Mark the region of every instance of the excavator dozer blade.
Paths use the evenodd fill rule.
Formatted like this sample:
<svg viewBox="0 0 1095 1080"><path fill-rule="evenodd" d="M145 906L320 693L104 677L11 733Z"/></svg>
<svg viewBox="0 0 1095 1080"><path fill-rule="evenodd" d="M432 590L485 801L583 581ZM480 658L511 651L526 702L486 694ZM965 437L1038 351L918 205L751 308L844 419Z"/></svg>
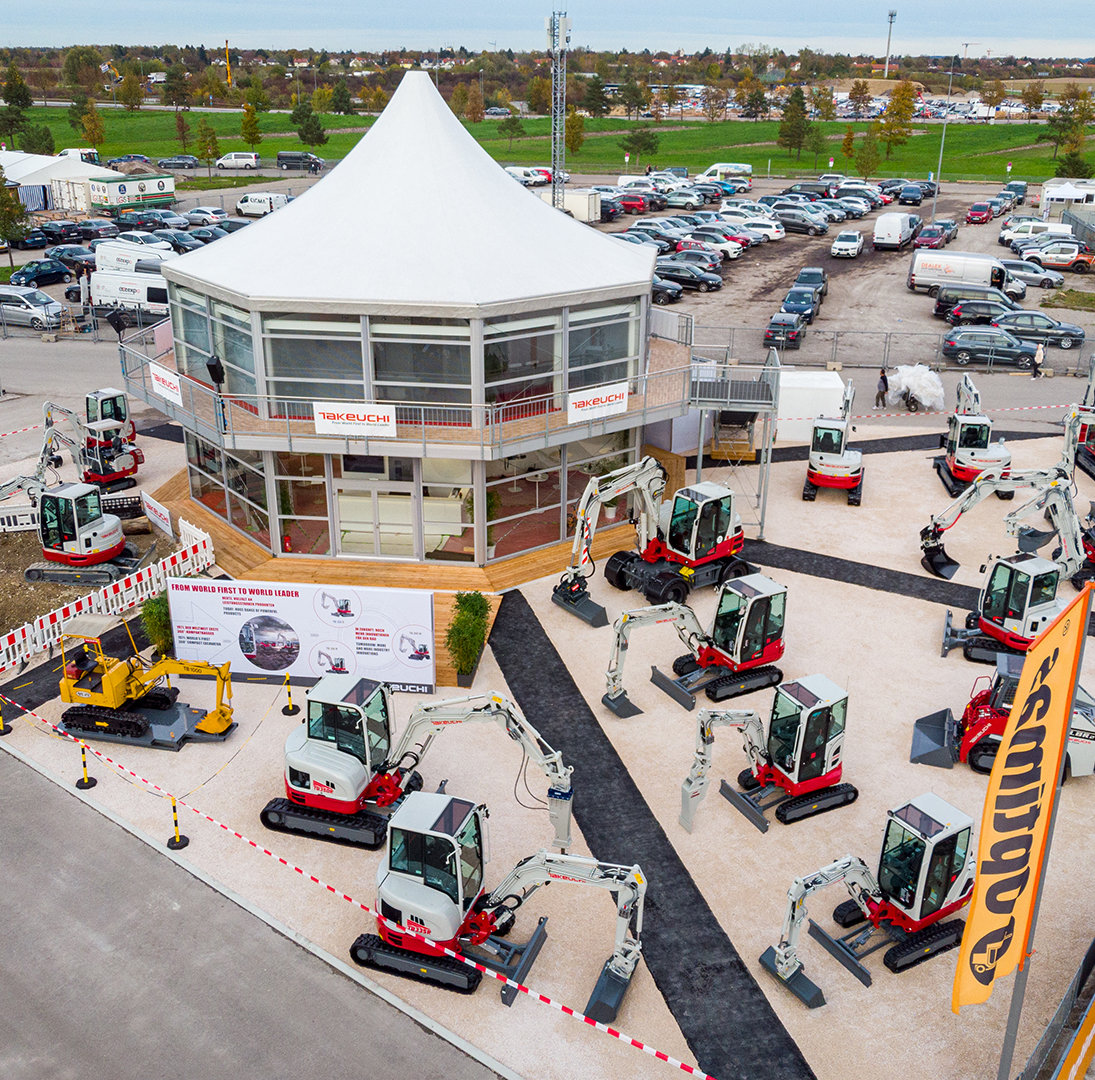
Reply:
<svg viewBox="0 0 1095 1080"><path fill-rule="evenodd" d="M616 1019L630 984L630 977L626 977L613 970L610 966L611 961L606 961L589 1000L584 1011L586 1016L595 1021L605 1024L613 1023Z"/></svg>
<svg viewBox="0 0 1095 1080"><path fill-rule="evenodd" d="M872 985L872 977L869 971L857 958L845 942L834 938L810 918L808 929L808 934L817 941L836 959L864 985L868 987Z"/></svg>
<svg viewBox="0 0 1095 1080"><path fill-rule="evenodd" d="M760 957L760 964L775 977L777 981L783 985L810 1009L821 1007L826 1003L822 989L805 976L804 969L801 964L791 976L785 979L777 971L775 949L770 945Z"/></svg>
<svg viewBox="0 0 1095 1080"><path fill-rule="evenodd" d="M910 758L910 762L948 769L952 769L957 756L953 738L954 718L950 709L944 709L917 719L914 723Z"/></svg>
<svg viewBox="0 0 1095 1080"><path fill-rule="evenodd" d="M720 782L720 794L725 798L762 833L766 833L769 827L769 823L762 811L747 794L739 791L730 786L725 779Z"/></svg>
<svg viewBox="0 0 1095 1080"><path fill-rule="evenodd" d="M612 696L607 693L601 699L603 704L621 718L627 718L641 714L642 710L633 704L625 691L621 691L618 695Z"/></svg>
<svg viewBox="0 0 1095 1080"><path fill-rule="evenodd" d="M695 696L686 690L674 679L661 672L655 665L651 667L651 682L660 688L686 709L691 710L695 708Z"/></svg>
<svg viewBox="0 0 1095 1080"><path fill-rule="evenodd" d="M607 615L604 607L596 603L584 589L580 592L574 592L565 583L561 583L553 589L552 601L556 604L594 628L599 628L608 625Z"/></svg>
<svg viewBox="0 0 1095 1080"><path fill-rule="evenodd" d="M943 544L940 542L932 544L925 544L920 562L927 572L937 577L948 579L952 578L961 564L948 556Z"/></svg>
<svg viewBox="0 0 1095 1080"><path fill-rule="evenodd" d="M547 917L543 916L539 919L535 932L525 944L511 946L498 937L490 939L494 944L510 950L504 964L496 968L514 983L524 984L529 973L547 937L546 926ZM508 983L501 988L501 1000L504 1005L511 1007L519 992L516 986Z"/></svg>

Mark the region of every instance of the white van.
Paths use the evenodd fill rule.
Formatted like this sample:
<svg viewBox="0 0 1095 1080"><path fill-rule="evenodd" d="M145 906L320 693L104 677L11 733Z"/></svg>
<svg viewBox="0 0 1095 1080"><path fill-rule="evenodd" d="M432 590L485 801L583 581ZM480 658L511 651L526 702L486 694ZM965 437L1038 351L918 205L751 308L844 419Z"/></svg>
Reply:
<svg viewBox="0 0 1095 1080"><path fill-rule="evenodd" d="M162 262L177 258L179 254L173 250L166 250L124 240L115 240L97 245L95 250L96 270L159 273Z"/></svg>
<svg viewBox="0 0 1095 1080"><path fill-rule="evenodd" d="M221 156L216 160L215 165L218 169L239 169L252 170L257 169L260 163L259 154L252 152L232 152Z"/></svg>
<svg viewBox="0 0 1095 1080"><path fill-rule="evenodd" d="M265 192L254 192L243 195L236 203L236 213L241 216L248 217L259 217L270 213L286 204L288 200L286 195L277 193Z"/></svg>
<svg viewBox="0 0 1095 1080"><path fill-rule="evenodd" d="M942 285L981 285L997 288L1013 299L1022 299L1026 294L1026 285L1010 275L1000 260L990 254L921 248L914 252L907 277L907 287L913 291L926 291L934 298Z"/></svg>
<svg viewBox="0 0 1095 1080"><path fill-rule="evenodd" d="M697 182L713 179L717 180L740 179L747 181L747 190L752 188L753 169L751 164L722 162L713 164L695 178Z"/></svg>
<svg viewBox="0 0 1095 1080"><path fill-rule="evenodd" d="M875 250L884 249L900 250L913 241L913 227L910 214L901 212L891 212L880 214L875 223L872 243Z"/></svg>
<svg viewBox="0 0 1095 1080"><path fill-rule="evenodd" d="M59 151L57 156L62 157L72 157L83 162L97 165L101 164L99 152L93 148L66 148Z"/></svg>
<svg viewBox="0 0 1095 1080"><path fill-rule="evenodd" d="M1001 230L998 239L1000 244L1007 246L1017 239L1025 239L1045 235L1051 235L1063 238L1073 238L1073 230L1071 225L1061 222L1039 221L1023 221L1010 228Z"/></svg>
<svg viewBox="0 0 1095 1080"><path fill-rule="evenodd" d="M115 310L121 311L130 322L147 321L152 316L166 316L168 312L168 298L166 281L161 275L150 273L95 270L90 277L91 304L96 315L104 316Z"/></svg>

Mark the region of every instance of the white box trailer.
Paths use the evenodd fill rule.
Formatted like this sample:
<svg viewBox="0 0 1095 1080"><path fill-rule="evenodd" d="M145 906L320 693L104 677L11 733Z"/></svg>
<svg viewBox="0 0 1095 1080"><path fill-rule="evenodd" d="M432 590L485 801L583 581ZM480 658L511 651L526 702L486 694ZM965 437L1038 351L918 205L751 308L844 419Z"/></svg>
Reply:
<svg viewBox="0 0 1095 1080"><path fill-rule="evenodd" d="M110 240L98 245L95 250L96 270L122 272L138 272L159 274L161 263L181 257L173 250L163 250L125 240Z"/></svg>
<svg viewBox="0 0 1095 1080"><path fill-rule="evenodd" d="M112 178L88 179L90 209L97 211L113 211L143 207L167 207L175 202L175 179L169 174L136 174Z"/></svg>
<svg viewBox="0 0 1095 1080"><path fill-rule="evenodd" d="M54 207L67 213L89 213L92 209L89 180L81 178L51 178L50 183Z"/></svg>
<svg viewBox="0 0 1095 1080"><path fill-rule="evenodd" d="M151 316L166 316L168 312L168 298L166 281L161 275L150 273L95 270L90 277L91 304L96 315L105 316L113 310L120 310L131 322L148 321Z"/></svg>
<svg viewBox="0 0 1095 1080"><path fill-rule="evenodd" d="M563 194L563 208L571 214L576 220L589 224L601 222L601 193L588 189L572 189L566 188ZM550 188L546 188L538 192L541 199L550 204L552 203L552 193Z"/></svg>

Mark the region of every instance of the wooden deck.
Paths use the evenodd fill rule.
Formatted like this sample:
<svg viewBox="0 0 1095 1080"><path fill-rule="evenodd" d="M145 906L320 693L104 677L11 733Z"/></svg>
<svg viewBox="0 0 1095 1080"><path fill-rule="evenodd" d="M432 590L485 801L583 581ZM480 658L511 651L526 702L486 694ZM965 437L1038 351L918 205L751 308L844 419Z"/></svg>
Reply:
<svg viewBox="0 0 1095 1080"><path fill-rule="evenodd" d="M389 562L340 558L304 558L287 555L274 557L190 497L186 470L182 470L152 494L177 517L183 517L212 536L217 565L233 578L261 581L295 582L366 587L425 589L433 590L437 685L456 686L455 670L443 642L458 591L481 591L491 600L490 626L494 619L503 592L548 575L560 574L570 561L572 543L568 541L484 567L446 563ZM593 558L598 561L634 544L634 527L627 523L599 529L593 544Z"/></svg>

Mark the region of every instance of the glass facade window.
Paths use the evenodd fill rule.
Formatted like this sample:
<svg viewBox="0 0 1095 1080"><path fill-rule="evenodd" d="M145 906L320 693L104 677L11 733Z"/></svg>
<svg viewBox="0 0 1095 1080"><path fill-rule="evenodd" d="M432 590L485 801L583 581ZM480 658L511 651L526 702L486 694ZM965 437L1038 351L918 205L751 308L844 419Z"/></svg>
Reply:
<svg viewBox="0 0 1095 1080"><path fill-rule="evenodd" d="M363 401L366 397L362 349L362 320L356 316L294 314L263 317L263 329L268 394L275 399L271 404L272 415L311 418L311 402L318 400Z"/></svg>
<svg viewBox="0 0 1095 1080"><path fill-rule="evenodd" d="M562 313L555 312L485 321L484 326L484 347L485 399L488 403L537 400L546 402L552 395L561 391L562 354Z"/></svg>
<svg viewBox="0 0 1095 1080"><path fill-rule="evenodd" d="M406 318L397 320L371 319L369 325L376 400L423 403L466 404L471 402L471 368L470 323L465 320L437 320Z"/></svg>
<svg viewBox="0 0 1095 1080"><path fill-rule="evenodd" d="M570 310L568 342L568 387L574 389L628 379L635 372L639 348L639 302L575 307Z"/></svg>

